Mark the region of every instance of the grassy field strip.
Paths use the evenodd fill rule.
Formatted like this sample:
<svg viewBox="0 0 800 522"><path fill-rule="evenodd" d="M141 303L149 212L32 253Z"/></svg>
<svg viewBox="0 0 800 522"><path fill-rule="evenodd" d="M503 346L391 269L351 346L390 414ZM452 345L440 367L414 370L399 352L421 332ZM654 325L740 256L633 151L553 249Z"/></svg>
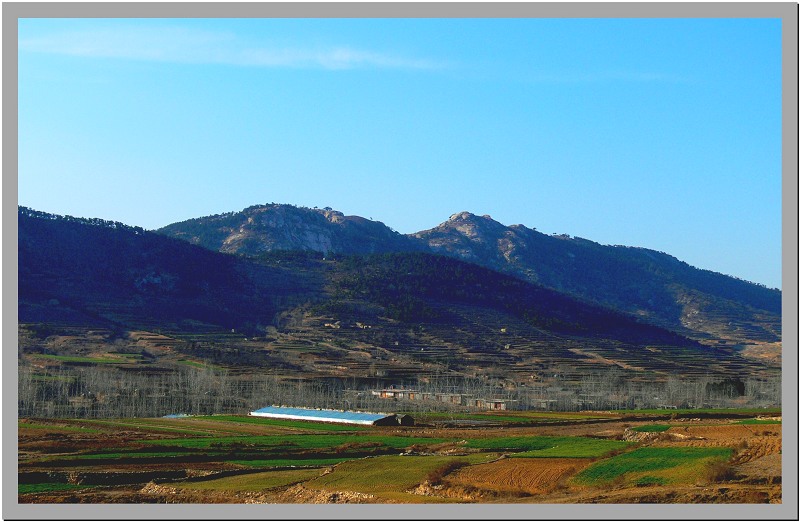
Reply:
<svg viewBox="0 0 800 522"><path fill-rule="evenodd" d="M215 437L192 439L146 440L138 441L143 444L157 445L166 447L205 448L232 446L245 446L249 448L262 447L280 447L300 449L333 449L348 443L377 443L383 446L400 449L416 444L434 444L446 442L450 439L372 435L352 435L304 434L290 435L282 435Z"/></svg>
<svg viewBox="0 0 800 522"><path fill-rule="evenodd" d="M639 426L631 428L631 431L640 432L654 433L658 433L666 431L674 426L669 425L665 425L656 424L650 425Z"/></svg>
<svg viewBox="0 0 800 522"><path fill-rule="evenodd" d="M35 354L31 356L38 359L53 360L66 363L98 364L131 364L131 360L116 358L108 358L72 356L53 355L45 354Z"/></svg>
<svg viewBox="0 0 800 522"><path fill-rule="evenodd" d="M752 425L771 424L782 424L782 420L770 419L747 419L738 422L738 424Z"/></svg>
<svg viewBox="0 0 800 522"><path fill-rule="evenodd" d="M636 484L649 483L660 484L689 483L701 477L707 464L716 460L725 460L731 457L732 450L727 448L665 447L644 447L597 462L576 475L573 480L577 484L597 485L619 481Z"/></svg>
<svg viewBox="0 0 800 522"><path fill-rule="evenodd" d="M18 421L18 428L33 429L38 429L56 432L69 432L92 433L101 433L101 430L81 427L77 426L62 426Z"/></svg>
<svg viewBox="0 0 800 522"><path fill-rule="evenodd" d="M103 453L75 455L66 460L81 460L104 459L130 459L161 458L175 458L184 457L193 453L189 451L157 452L149 452L133 450L129 451L115 451ZM228 455L230 452L220 451L207 451L202 454L206 456L221 456Z"/></svg>
<svg viewBox="0 0 800 522"><path fill-rule="evenodd" d="M353 460L362 457L354 457L344 456L328 458L317 458L301 459L288 456L284 459L244 460L228 460L227 462L243 466L260 468L267 467L283 467L287 466L306 467L318 467L334 465L350 460Z"/></svg>
<svg viewBox="0 0 800 522"><path fill-rule="evenodd" d="M487 439L475 439L468 441L467 447L498 451L511 451L518 452L513 456L522 457L567 457L582 458L599 457L611 452L627 448L632 443L621 441L580 437L531 436L533 437L503 437Z"/></svg>
<svg viewBox="0 0 800 522"><path fill-rule="evenodd" d="M321 469L300 469L298 470L286 470L251 473L207 480L171 483L170 487L185 489L240 492L257 492L291 485L315 478L321 474Z"/></svg>
<svg viewBox="0 0 800 522"><path fill-rule="evenodd" d="M361 426L347 425L328 424L317 422L310 422L276 419L270 419L263 417L240 416L230 415L213 415L211 416L199 416L194 418L218 422L231 422L263 426L280 427L321 431L363 431L371 428Z"/></svg>
<svg viewBox="0 0 800 522"><path fill-rule="evenodd" d="M175 362L179 364L201 369L208 369L221 370L223 367L209 363L204 363L196 361L182 359Z"/></svg>
<svg viewBox="0 0 800 522"><path fill-rule="evenodd" d="M35 493L44 493L56 491L60 491L81 490L90 489L94 486L85 486L67 483L40 483L36 484L18 484L18 494Z"/></svg>
<svg viewBox="0 0 800 522"><path fill-rule="evenodd" d="M470 464L481 464L497 458L497 454L482 453L465 456L383 456L349 461L339 464L333 472L309 481L303 485L308 488L332 491L353 491L375 495L378 499L412 502L443 502L449 499L433 498L405 492L423 482L430 473L441 466L454 461L464 461Z"/></svg>
<svg viewBox="0 0 800 522"><path fill-rule="evenodd" d="M212 434L215 432L208 430L188 430L181 428L177 428L162 426L154 426L139 422L104 421L104 420L89 419L87 420L82 420L81 423L88 423L96 425L105 426L112 428L118 427L159 431L189 435L202 436Z"/></svg>

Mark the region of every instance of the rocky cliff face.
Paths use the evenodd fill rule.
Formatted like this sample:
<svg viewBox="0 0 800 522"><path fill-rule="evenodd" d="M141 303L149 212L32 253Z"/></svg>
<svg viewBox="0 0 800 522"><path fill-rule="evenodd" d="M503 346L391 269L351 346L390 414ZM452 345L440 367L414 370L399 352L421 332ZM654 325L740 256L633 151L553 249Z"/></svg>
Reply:
<svg viewBox="0 0 800 522"><path fill-rule="evenodd" d="M285 205L270 204L250 207L242 211L195 219L173 224L158 230L162 234L186 240L213 250L229 253L253 255L274 250L309 250L325 253L348 253L357 254L420 250L419 242L395 232L382 223L355 216L346 216L340 212L329 209L311 209Z"/></svg>

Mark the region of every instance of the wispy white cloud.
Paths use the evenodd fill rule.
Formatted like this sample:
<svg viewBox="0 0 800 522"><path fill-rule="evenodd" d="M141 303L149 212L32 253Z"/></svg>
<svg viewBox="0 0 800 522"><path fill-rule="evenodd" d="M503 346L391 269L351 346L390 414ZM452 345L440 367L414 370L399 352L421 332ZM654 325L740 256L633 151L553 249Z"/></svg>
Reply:
<svg viewBox="0 0 800 522"><path fill-rule="evenodd" d="M393 69L435 69L440 68L444 65L430 60L418 59L413 59L344 47L338 47L324 50L282 49L245 49L236 57L235 62L240 65L274 67L282 66L289 67L315 67L327 69L382 68Z"/></svg>
<svg viewBox="0 0 800 522"><path fill-rule="evenodd" d="M436 69L444 67L443 63L425 59L411 58L343 46L311 49L295 47L258 47L246 46L232 33L208 31L178 27L130 27L128 28L88 30L55 33L45 36L21 39L19 43L19 51L99 58L113 58L181 63L223 64L252 67L316 68L336 70L366 68L401 69Z"/></svg>

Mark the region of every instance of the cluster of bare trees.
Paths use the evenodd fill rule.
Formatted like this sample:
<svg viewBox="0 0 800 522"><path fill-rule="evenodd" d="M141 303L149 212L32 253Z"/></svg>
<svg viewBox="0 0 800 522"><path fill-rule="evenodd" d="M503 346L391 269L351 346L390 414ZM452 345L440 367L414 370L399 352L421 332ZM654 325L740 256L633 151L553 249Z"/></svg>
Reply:
<svg viewBox="0 0 800 522"><path fill-rule="evenodd" d="M183 371L152 375L145 375L96 366L70 370L62 369L43 375L28 367L21 367L19 373L18 416L93 417L107 418L114 417L149 417L181 412L200 414L228 410L239 402L233 392L227 372L190 368Z"/></svg>
<svg viewBox="0 0 800 522"><path fill-rule="evenodd" d="M173 372L144 374L99 366L55 370L46 374L30 366L22 366L19 371L18 392L18 416L25 417L130 418L135 417L155 417L173 414L199 415L221 413L245 413L270 404L333 408L346 408L342 381L314 381L288 380L273 374L255 375L233 375L225 369L205 368L188 368Z"/></svg>
<svg viewBox="0 0 800 522"><path fill-rule="evenodd" d="M285 378L277 374L235 375L223 369L201 368L185 368L180 371L146 374L99 366L64 368L46 373L27 365L19 369L18 412L19 417L59 417L102 418L153 417L175 414L245 413L267 405L278 405L378 411L436 411L478 409L474 399L505 401L507 409L532 409L557 411L671 408L768 407L782 404L780 378L760 379L707 378L688 380L670 378L663 382L631 380L618 371L586 375L580 381L525 384L496 379L442 377L398 385L417 392L415 400L390 401L371 392L391 383L333 379L307 380ZM422 394L440 396L439 400L418 400ZM440 398L452 393L453 400Z"/></svg>
<svg viewBox="0 0 800 522"><path fill-rule="evenodd" d="M637 409L668 409L675 408L686 409L748 407L776 407L781 405L781 382L779 377L744 378L708 376L684 379L673 377L661 381L629 378L621 372L612 370L584 375L578 383L561 384L557 382L541 383L526 386L516 390L519 396L519 407L526 409L546 409L560 411Z"/></svg>

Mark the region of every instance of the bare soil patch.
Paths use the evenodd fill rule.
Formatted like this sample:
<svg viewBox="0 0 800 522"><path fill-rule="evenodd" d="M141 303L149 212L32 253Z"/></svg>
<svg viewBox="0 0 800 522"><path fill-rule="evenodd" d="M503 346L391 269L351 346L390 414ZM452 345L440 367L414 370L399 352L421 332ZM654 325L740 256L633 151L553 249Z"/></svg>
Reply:
<svg viewBox="0 0 800 522"><path fill-rule="evenodd" d="M671 428L671 431L683 432L710 440L724 440L728 441L748 438L753 436L753 431L748 425L738 424L721 424L719 425L707 425L697 426L675 427Z"/></svg>
<svg viewBox="0 0 800 522"><path fill-rule="evenodd" d="M782 472L782 454L774 453L751 460L734 468L737 474L742 475L747 481L756 482L776 483L781 482Z"/></svg>

